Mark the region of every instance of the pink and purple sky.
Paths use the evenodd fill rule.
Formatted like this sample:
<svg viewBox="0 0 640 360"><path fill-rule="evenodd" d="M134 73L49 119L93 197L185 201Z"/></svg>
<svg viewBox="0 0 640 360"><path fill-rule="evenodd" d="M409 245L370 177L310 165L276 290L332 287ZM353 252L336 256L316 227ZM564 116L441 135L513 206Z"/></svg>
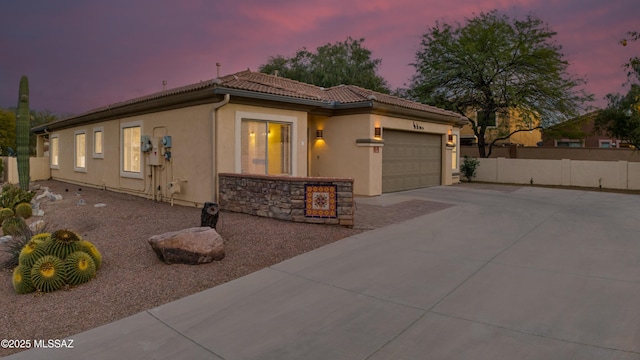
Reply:
<svg viewBox="0 0 640 360"><path fill-rule="evenodd" d="M493 9L520 19L532 14L546 22L558 35L554 38L563 48L564 58L570 62L569 73L587 79L586 90L595 95L594 106L605 107L605 94L628 91L622 85L626 79L622 64L640 52L640 42L623 48L619 43L629 30L640 31L640 18L637 0L272 0L55 0L23 0L0 2L0 107L13 107L17 105L19 78L24 74L30 78L31 109L46 110L61 114L77 113L161 90L163 79L169 88L216 78L216 62L221 62L221 76L250 68L255 71L273 55L291 56L303 46L313 50L319 46L348 38L365 38L364 44L382 63L379 73L395 88L403 87L414 73L412 63L422 35L437 22L455 23Z"/></svg>

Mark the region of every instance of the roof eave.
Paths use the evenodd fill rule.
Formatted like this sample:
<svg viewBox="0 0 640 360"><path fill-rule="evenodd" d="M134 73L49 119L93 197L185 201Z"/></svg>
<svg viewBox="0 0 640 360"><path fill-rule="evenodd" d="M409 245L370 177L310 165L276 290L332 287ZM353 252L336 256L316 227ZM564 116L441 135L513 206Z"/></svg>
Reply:
<svg viewBox="0 0 640 360"><path fill-rule="evenodd" d="M72 127L77 125L91 123L154 112L161 110L165 110L208 103L216 101L216 98L211 96L211 88L208 87L195 90L132 103L110 105L98 110L88 112L83 114L37 126L32 128L31 131L37 134Z"/></svg>
<svg viewBox="0 0 640 360"><path fill-rule="evenodd" d="M433 111L413 109L392 105L385 104L378 102L374 102L372 109L373 113L384 115L392 115L412 120L425 121L448 125L455 126L462 121L466 121L466 118L459 114L442 110L443 111Z"/></svg>

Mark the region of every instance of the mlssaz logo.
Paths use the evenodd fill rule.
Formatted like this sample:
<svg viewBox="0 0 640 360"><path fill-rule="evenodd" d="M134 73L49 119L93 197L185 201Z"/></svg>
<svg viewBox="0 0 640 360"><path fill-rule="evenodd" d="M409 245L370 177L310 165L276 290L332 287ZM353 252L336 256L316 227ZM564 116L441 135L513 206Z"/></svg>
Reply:
<svg viewBox="0 0 640 360"><path fill-rule="evenodd" d="M421 125L414 122L413 123L413 128L419 130L424 130L424 127Z"/></svg>

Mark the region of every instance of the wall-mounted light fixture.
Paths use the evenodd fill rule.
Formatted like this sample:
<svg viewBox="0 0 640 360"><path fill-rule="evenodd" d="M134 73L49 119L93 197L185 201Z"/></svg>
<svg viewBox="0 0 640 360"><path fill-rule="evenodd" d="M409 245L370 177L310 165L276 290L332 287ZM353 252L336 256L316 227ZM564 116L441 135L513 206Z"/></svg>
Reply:
<svg viewBox="0 0 640 360"><path fill-rule="evenodd" d="M374 129L374 137L379 138L381 137L381 127L377 126Z"/></svg>
<svg viewBox="0 0 640 360"><path fill-rule="evenodd" d="M448 142L451 143L453 142L453 135L451 130L448 130Z"/></svg>
<svg viewBox="0 0 640 360"><path fill-rule="evenodd" d="M323 137L323 130L321 129L317 129L316 132L316 138L318 139L322 139Z"/></svg>

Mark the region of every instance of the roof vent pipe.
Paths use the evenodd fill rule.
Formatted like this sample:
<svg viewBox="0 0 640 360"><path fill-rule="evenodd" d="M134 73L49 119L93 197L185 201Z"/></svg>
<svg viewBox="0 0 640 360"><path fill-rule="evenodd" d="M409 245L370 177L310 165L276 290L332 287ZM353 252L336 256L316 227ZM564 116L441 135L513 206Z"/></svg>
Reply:
<svg viewBox="0 0 640 360"><path fill-rule="evenodd" d="M278 77L279 73L280 72L276 69L275 71L274 69L274 76L277 77Z"/></svg>
<svg viewBox="0 0 640 360"><path fill-rule="evenodd" d="M216 78L219 78L220 76L220 70L221 64L222 63L218 62L216 64Z"/></svg>

